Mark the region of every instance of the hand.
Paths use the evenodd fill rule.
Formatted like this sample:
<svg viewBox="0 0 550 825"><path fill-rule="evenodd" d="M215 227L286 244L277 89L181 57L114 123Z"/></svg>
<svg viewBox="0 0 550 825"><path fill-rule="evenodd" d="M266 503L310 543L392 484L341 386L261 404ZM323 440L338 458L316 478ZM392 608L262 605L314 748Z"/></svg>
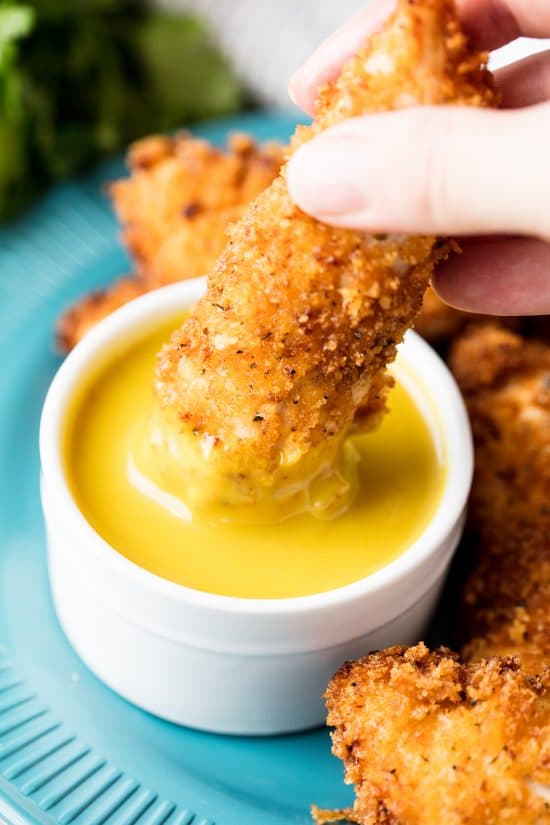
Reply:
<svg viewBox="0 0 550 825"><path fill-rule="evenodd" d="M330 224L365 230L467 236L460 239L464 251L439 268L434 279L435 289L446 302L464 310L497 315L550 314L550 50L519 61L495 73L495 82L503 98L501 111L468 109L464 107L420 107L351 119L330 129L299 149L289 162L288 179L289 192L301 209ZM550 36L550 3L546 0L455 0L465 28L480 49L494 49L521 35L540 37ZM334 78L346 60L369 34L376 30L395 4L390 0L379 0L336 32L312 56L291 80L291 96L305 111L312 113L317 86Z"/></svg>

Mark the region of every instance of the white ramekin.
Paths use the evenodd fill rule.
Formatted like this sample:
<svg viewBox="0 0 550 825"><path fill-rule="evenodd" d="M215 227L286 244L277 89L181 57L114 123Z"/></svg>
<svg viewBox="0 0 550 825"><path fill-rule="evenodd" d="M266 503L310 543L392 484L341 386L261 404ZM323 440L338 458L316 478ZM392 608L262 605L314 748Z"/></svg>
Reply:
<svg viewBox="0 0 550 825"><path fill-rule="evenodd" d="M63 423L74 391L85 373L192 304L204 293L204 278L170 286L137 299L105 320L87 335L64 362L53 381L45 401L40 432L43 506L47 528L50 578L57 612L66 634L85 662L103 681L133 703L171 721L211 731L238 734L274 734L308 728L323 722L324 712L321 696L331 674L345 661L392 643L411 643L419 640L431 615L463 526L465 506L471 481L473 457L469 423L459 391L443 362L419 336L408 332L398 360L397 375L403 374L419 403L426 405L447 455L448 476L440 504L425 532L399 558L365 579L331 591L299 598L256 600L208 594L166 581L133 564L108 545L85 520L70 492L62 460Z"/></svg>

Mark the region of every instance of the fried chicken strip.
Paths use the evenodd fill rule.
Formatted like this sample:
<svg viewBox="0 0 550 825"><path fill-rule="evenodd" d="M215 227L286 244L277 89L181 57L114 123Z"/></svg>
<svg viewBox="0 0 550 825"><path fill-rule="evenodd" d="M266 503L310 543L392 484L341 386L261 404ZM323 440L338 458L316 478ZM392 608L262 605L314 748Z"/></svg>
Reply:
<svg viewBox="0 0 550 825"><path fill-rule="evenodd" d="M528 672L537 673L550 663L550 345L528 339L489 324L472 328L456 341L450 352L450 363L466 400L475 441L475 473L469 508L469 531L474 542L477 560L466 586L459 617L462 641L467 643L464 654L472 660L495 655L517 655Z"/></svg>
<svg viewBox="0 0 550 825"><path fill-rule="evenodd" d="M429 825L442 822L458 825L496 825L550 822L550 520L550 345L529 340L488 322L468 329L454 344L449 361L464 394L475 439L475 472L469 511L469 536L474 540L477 559L465 589L459 617L465 664L447 650L430 653L422 643L412 648L392 648L343 667L332 680L327 691L330 724L335 725L333 752L344 760L347 780L356 784L357 800L353 809L343 814L362 825ZM319 823L341 817L342 813L320 812Z"/></svg>
<svg viewBox="0 0 550 825"><path fill-rule="evenodd" d="M313 811L319 823L344 817L361 825L539 825L550 822L548 794L550 779L550 671L540 676L526 676L514 658L493 659L475 664L461 664L455 654L444 648L431 652L422 643L412 648L394 647L346 665L333 677L327 691L328 723L333 726L333 753L344 761L346 782L355 784L356 798L353 809L333 813Z"/></svg>
<svg viewBox="0 0 550 825"><path fill-rule="evenodd" d="M299 210L289 198L284 172L253 203L230 232L230 241L209 278L207 295L158 357L157 394L163 404L200 443L207 443L210 464L238 483L243 496L253 501L260 487L272 488L276 474L298 462L319 447L342 439L360 407L378 415L383 407L381 377L405 331L417 314L435 262L449 252L435 237L374 236L323 225ZM354 115L424 103L439 104L493 105L496 100L483 56L469 49L448 0L402 0L382 31L374 35L345 66L339 79L321 90L312 127L299 127L292 142L292 150L324 129Z"/></svg>
<svg viewBox="0 0 550 825"><path fill-rule="evenodd" d="M110 190L115 210L123 225L122 237L136 263L137 275L119 280L107 289L85 297L66 312L58 324L58 341L63 351L71 350L91 327L136 296L170 283L204 275L213 267L226 242L228 224L238 219L249 202L275 178L283 160L283 147L276 143L258 144L246 134L232 134L225 148L216 148L207 141L182 133L173 138L153 135L134 143L127 155L131 176L111 185Z"/></svg>

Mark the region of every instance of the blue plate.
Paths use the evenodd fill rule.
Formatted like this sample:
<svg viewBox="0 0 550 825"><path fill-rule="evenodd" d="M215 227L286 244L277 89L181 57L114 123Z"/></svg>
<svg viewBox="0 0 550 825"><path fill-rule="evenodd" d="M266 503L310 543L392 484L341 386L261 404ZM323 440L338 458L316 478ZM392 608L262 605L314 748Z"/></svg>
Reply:
<svg viewBox="0 0 550 825"><path fill-rule="evenodd" d="M96 825L179 825L274 825L308 823L311 802L334 808L348 804L352 795L343 787L341 764L330 755L329 733L325 730L290 736L257 739L215 736L178 727L148 715L122 700L96 679L79 660L62 634L52 607L47 577L44 534L38 491L38 423L45 392L60 362L51 340L56 317L73 299L129 270L131 265L117 239L117 225L102 190L104 182L123 173L121 161L116 159L90 177L58 186L21 220L0 231L0 645L0 821ZM296 124L293 116L281 114L251 115L202 125L196 132L216 142L224 141L228 130L247 130L260 139L287 139Z"/></svg>
<svg viewBox="0 0 550 825"><path fill-rule="evenodd" d="M44 531L39 499L38 425L44 396L61 360L52 343L56 318L74 299L130 270L132 265L117 239L118 227L103 191L105 182L123 174L123 162L118 158L89 177L58 186L20 221L0 230L0 824L17 825L24 821L48 825L213 825L281 825L310 823L309 808L312 801L323 807L345 807L353 796L342 784L342 765L330 755L330 739L326 730L279 737L259 738L216 736L172 725L131 706L99 682L77 657L62 634L53 609L47 577ZM259 139L287 140L297 121L290 115L264 112L204 124L195 132L215 142L224 142L228 131L245 129ZM442 612L436 620L428 641L435 644L448 637L444 595Z"/></svg>

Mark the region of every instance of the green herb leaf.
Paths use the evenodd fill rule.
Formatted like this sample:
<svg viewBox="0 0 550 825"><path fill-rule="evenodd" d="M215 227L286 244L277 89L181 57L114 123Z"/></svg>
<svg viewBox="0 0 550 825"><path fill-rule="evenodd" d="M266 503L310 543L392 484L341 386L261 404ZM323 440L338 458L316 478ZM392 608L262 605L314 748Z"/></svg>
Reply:
<svg viewBox="0 0 550 825"><path fill-rule="evenodd" d="M230 69L211 42L202 24L189 15L149 10L138 0L0 0L0 220L13 214L45 185L85 169L90 163L149 132L172 129L197 119L235 111L243 102L242 91Z"/></svg>

